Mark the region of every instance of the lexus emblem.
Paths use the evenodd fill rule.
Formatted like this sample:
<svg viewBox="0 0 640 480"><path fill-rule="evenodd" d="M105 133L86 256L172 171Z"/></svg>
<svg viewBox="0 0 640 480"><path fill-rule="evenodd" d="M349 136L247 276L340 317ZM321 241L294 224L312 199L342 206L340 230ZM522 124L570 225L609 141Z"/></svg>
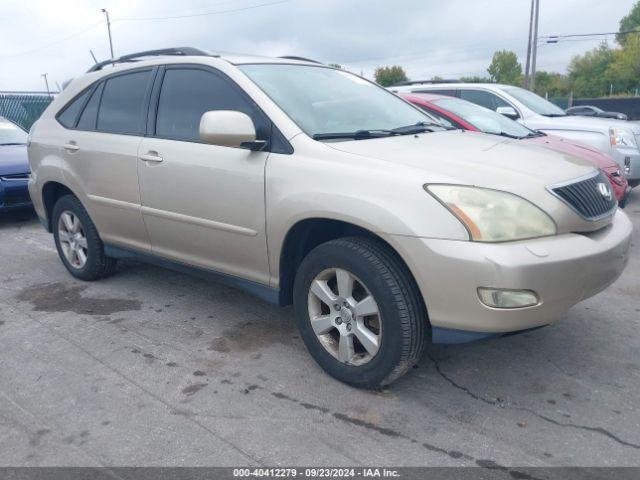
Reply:
<svg viewBox="0 0 640 480"><path fill-rule="evenodd" d="M613 197L612 192L610 186L604 183L598 183L597 186L599 193L605 198L610 201L611 201Z"/></svg>

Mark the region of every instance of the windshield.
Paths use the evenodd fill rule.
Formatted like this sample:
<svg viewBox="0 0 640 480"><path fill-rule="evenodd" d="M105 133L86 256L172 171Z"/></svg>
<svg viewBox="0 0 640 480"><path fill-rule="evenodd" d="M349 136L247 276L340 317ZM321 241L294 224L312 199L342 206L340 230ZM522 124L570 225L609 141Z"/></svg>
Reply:
<svg viewBox="0 0 640 480"><path fill-rule="evenodd" d="M517 87L510 87L502 89L507 93L522 103L531 110L538 114L546 116L565 116L566 114L562 109L545 99L530 91Z"/></svg>
<svg viewBox="0 0 640 480"><path fill-rule="evenodd" d="M23 144L27 144L27 133L23 130L14 124L8 121L0 119L0 145Z"/></svg>
<svg viewBox="0 0 640 480"><path fill-rule="evenodd" d="M446 110L451 112L474 126L483 132L493 134L503 134L520 138L526 137L535 134L533 131L514 121L500 114L488 109L467 101L455 98L442 98L432 102Z"/></svg>
<svg viewBox="0 0 640 480"><path fill-rule="evenodd" d="M395 129L422 124L435 124L436 120L410 105L392 93L368 81L347 72L319 66L272 64L251 64L238 67L254 82L309 136L319 138L334 133L344 134L347 139L349 134L371 131L389 133ZM431 129L439 130L444 127L435 126ZM373 138L368 137L352 135L356 138Z"/></svg>

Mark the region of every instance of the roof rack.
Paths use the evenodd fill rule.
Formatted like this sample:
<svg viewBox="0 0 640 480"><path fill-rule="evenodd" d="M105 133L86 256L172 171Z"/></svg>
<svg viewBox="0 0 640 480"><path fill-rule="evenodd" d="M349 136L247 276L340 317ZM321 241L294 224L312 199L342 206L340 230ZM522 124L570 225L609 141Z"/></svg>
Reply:
<svg viewBox="0 0 640 480"><path fill-rule="evenodd" d="M294 60L308 62L319 64L322 64L322 62L307 58L298 56L280 56L279 58L291 60Z"/></svg>
<svg viewBox="0 0 640 480"><path fill-rule="evenodd" d="M403 86L419 84L450 84L461 83L461 81L456 79L443 79L441 80L419 80L405 81L396 83L391 86Z"/></svg>
<svg viewBox="0 0 640 480"><path fill-rule="evenodd" d="M90 68L87 73L101 70L105 66L112 64L131 62L143 57L154 56L160 56L164 55L171 56L204 56L219 57L219 55L215 55L199 49L190 47L177 47L173 48L151 50L134 53L122 56L116 59L107 60L97 63Z"/></svg>

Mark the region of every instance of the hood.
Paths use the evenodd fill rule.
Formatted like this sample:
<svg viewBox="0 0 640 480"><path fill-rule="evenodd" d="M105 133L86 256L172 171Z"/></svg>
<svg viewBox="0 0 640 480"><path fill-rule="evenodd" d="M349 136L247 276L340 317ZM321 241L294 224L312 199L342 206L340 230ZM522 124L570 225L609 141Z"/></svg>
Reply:
<svg viewBox="0 0 640 480"><path fill-rule="evenodd" d="M606 225L612 220L608 217L596 222L591 222L580 217L566 204L548 191L547 187L565 182L574 181L598 170L588 160L528 142L476 132L454 130L448 131L354 141L326 142L325 146L350 154L351 158L341 158L340 162L349 161L361 163L369 170L378 170L382 176L406 178L408 188L420 188L427 183L445 183L475 186L509 192L526 199L546 212L555 220L559 233L596 230Z"/></svg>
<svg viewBox="0 0 640 480"><path fill-rule="evenodd" d="M576 116L570 115L558 117L547 117L536 114L535 118L528 118L525 123L532 128L538 129L541 128L549 128L582 130L603 132L607 134L610 127L619 128L624 128L632 131L636 134L640 134L640 125L636 123L623 120L593 117Z"/></svg>
<svg viewBox="0 0 640 480"><path fill-rule="evenodd" d="M21 174L30 172L28 161L27 149L26 145L7 145L3 146L0 146L0 175Z"/></svg>
<svg viewBox="0 0 640 480"><path fill-rule="evenodd" d="M458 130L450 131L355 141L335 142L325 144L337 150L422 170L423 176L429 181L436 183L452 183L474 185L511 191L517 190L519 183L529 184L536 183L542 187L576 178L594 171L593 164L575 156L530 143L482 133Z"/></svg>
<svg viewBox="0 0 640 480"><path fill-rule="evenodd" d="M523 141L549 148L557 151L583 159L588 161L598 168L607 169L618 166L611 156L595 148L583 143L573 140L552 135L544 135L536 137L522 139Z"/></svg>

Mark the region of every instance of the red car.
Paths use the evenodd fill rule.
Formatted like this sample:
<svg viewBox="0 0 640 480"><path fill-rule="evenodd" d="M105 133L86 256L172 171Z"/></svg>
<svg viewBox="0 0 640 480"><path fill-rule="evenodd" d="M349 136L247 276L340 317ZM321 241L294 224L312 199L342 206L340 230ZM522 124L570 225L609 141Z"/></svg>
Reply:
<svg viewBox="0 0 640 480"><path fill-rule="evenodd" d="M624 206L629 188L627 181L618 164L607 154L587 145L571 140L534 131L498 113L462 99L437 94L419 93L399 94L402 98L422 109L445 125L471 131L477 131L514 138L544 146L591 162L603 171L610 180L614 193L621 207Z"/></svg>

